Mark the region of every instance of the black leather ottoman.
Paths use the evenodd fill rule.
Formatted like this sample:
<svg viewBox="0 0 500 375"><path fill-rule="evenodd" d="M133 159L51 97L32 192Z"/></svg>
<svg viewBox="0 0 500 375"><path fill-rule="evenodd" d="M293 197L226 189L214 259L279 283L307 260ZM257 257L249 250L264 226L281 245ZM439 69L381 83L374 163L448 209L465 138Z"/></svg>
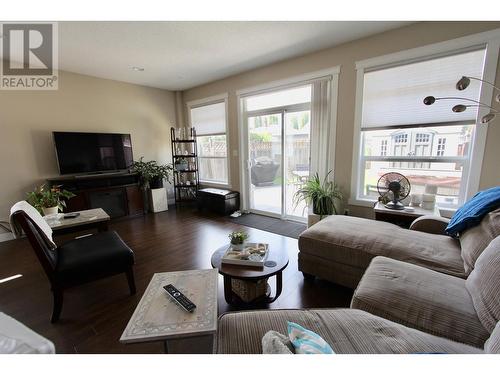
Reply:
<svg viewBox="0 0 500 375"><path fill-rule="evenodd" d="M223 215L228 215L239 209L240 205L239 192L227 190L210 188L207 188L198 190L197 201L197 206L200 211L205 210Z"/></svg>

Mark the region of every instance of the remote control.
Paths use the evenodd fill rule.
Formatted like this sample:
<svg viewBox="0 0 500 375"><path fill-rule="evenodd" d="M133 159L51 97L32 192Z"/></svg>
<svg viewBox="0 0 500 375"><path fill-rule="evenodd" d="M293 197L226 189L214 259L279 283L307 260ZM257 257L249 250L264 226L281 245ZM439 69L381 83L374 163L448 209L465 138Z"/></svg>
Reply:
<svg viewBox="0 0 500 375"><path fill-rule="evenodd" d="M78 216L81 214L77 212L75 213L67 213L63 215L63 219L67 219L79 217Z"/></svg>
<svg viewBox="0 0 500 375"><path fill-rule="evenodd" d="M184 309L188 312L192 313L196 307L196 305L191 301L183 294L176 288L171 284L170 284L163 287L171 298Z"/></svg>

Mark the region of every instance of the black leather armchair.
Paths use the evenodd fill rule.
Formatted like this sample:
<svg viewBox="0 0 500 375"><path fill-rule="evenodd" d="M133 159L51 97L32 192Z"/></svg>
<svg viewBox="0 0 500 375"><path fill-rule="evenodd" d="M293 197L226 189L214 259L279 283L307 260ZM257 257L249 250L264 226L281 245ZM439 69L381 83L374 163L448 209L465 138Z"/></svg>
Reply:
<svg viewBox="0 0 500 375"><path fill-rule="evenodd" d="M116 232L102 232L70 241L56 247L46 234L36 223L37 219L30 217L35 213L18 210L11 213L11 219L15 224L20 226L26 235L50 282L54 300L53 311L51 320L52 324L59 319L61 313L63 301L63 294L65 289L125 272L131 294L135 294L136 290L133 270L134 258L134 253L123 241Z"/></svg>

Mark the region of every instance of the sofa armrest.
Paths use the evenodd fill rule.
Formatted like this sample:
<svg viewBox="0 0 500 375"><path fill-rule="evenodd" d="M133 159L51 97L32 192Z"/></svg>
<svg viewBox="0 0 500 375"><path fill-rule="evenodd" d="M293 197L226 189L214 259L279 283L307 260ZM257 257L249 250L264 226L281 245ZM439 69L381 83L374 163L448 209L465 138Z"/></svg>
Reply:
<svg viewBox="0 0 500 375"><path fill-rule="evenodd" d="M424 215L414 220L410 226L409 230L413 230L425 232L433 234L438 234L442 235L446 234L445 229L449 223L450 219L444 218L439 216L429 215Z"/></svg>

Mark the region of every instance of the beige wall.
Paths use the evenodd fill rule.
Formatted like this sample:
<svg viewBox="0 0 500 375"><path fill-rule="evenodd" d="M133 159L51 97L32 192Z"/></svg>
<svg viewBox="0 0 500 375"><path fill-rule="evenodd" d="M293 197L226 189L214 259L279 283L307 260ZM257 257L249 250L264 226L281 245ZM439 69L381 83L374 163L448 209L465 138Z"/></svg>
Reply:
<svg viewBox="0 0 500 375"><path fill-rule="evenodd" d="M231 164L230 180L233 188L239 191L239 167L238 156L233 156L233 150L238 150L237 108L236 91L245 88L305 73L340 65L339 89L335 162L335 178L345 191L349 193L352 167L352 152L356 77L355 72L355 61L374 57L485 31L500 27L500 22L423 22L355 41L332 48L285 61L247 72L185 91L183 95L184 103L226 92L229 92L229 129ZM500 184L500 169L497 164L500 158L500 118L489 126L486 148L481 176L480 187L484 188ZM370 216L372 210L361 207L350 207L352 215ZM497 85L500 85L500 74L497 69Z"/></svg>
<svg viewBox="0 0 500 375"><path fill-rule="evenodd" d="M51 131L73 131L130 133L132 138L134 160L143 155L146 159L154 159L160 162L171 162L170 141L169 129L175 122L175 94L168 91L64 72L60 72L59 81L59 91L0 91L0 125L1 129L0 166L1 185L0 192L0 220L5 220L8 216L10 207L15 201L25 198L25 193L48 177L58 176L58 172L52 140Z"/></svg>

